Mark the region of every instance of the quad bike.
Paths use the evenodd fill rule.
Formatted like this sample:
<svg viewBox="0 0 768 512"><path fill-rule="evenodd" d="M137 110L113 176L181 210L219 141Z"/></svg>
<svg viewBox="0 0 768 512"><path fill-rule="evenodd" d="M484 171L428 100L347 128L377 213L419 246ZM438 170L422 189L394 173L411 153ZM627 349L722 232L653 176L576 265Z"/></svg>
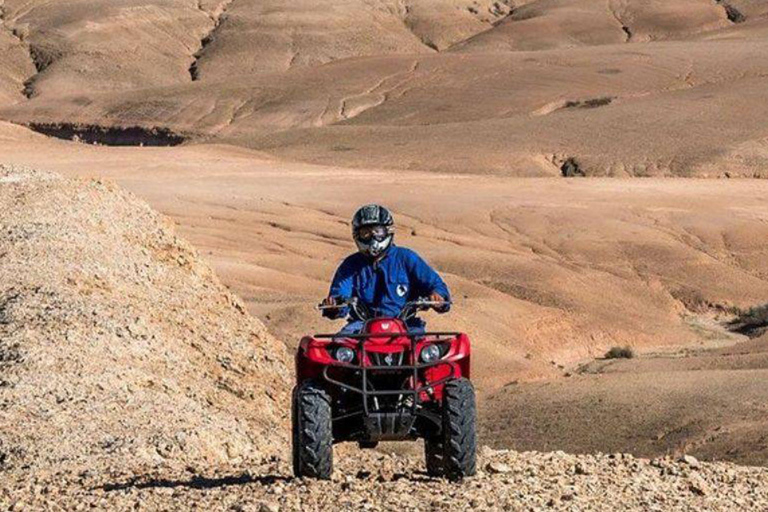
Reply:
<svg viewBox="0 0 768 512"><path fill-rule="evenodd" d="M318 310L350 307L357 317L366 322L360 334L319 334L302 338L296 357L296 383L292 398L292 428L293 468L295 476L329 479L332 472L333 444L346 441L357 442L361 448L375 448L379 441L391 441L424 439L427 473L432 476L459 479L476 473L476 410L474 389L470 381L470 341L466 334L454 332L424 332L407 330L407 321L419 311L445 304L421 300L407 303L398 317L380 317L353 298L336 306L318 306Z"/></svg>

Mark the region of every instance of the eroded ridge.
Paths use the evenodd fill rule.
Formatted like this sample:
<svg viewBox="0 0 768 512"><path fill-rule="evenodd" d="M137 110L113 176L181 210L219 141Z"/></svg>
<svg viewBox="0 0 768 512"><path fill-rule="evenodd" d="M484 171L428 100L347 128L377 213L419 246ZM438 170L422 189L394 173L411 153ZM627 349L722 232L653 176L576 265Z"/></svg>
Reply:
<svg viewBox="0 0 768 512"><path fill-rule="evenodd" d="M226 12L235 0L227 0L213 13L207 13L198 2L198 9L206 13L211 19L213 23L212 27L208 33L201 39L199 49L193 55L193 61L190 65L189 70L190 77L192 81L196 81L200 79L199 66L199 61L204 54L207 48L215 39L217 33L222 24L226 19Z"/></svg>

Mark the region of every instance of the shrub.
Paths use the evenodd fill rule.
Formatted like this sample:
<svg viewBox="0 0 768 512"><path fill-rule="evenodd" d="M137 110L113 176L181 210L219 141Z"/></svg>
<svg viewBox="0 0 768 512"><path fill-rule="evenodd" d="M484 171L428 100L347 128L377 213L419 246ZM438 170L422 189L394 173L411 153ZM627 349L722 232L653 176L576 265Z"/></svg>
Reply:
<svg viewBox="0 0 768 512"><path fill-rule="evenodd" d="M632 348L628 346L623 347L615 346L609 349L604 356L605 359L609 359L624 358L630 359L634 357L634 352Z"/></svg>
<svg viewBox="0 0 768 512"><path fill-rule="evenodd" d="M763 305L757 306L752 307L744 313L742 313L742 320L754 324L768 324L768 303Z"/></svg>
<svg viewBox="0 0 768 512"><path fill-rule="evenodd" d="M747 310L741 310L737 312L737 317L727 323L726 326L730 331L740 333L752 338L759 337L768 331L768 303L763 305L751 307Z"/></svg>

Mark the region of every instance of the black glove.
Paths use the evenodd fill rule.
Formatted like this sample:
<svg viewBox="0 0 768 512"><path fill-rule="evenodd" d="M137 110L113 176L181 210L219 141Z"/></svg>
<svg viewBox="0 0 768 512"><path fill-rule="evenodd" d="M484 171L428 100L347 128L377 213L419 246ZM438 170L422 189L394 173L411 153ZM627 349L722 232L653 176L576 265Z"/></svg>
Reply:
<svg viewBox="0 0 768 512"><path fill-rule="evenodd" d="M344 316L344 306L340 305L335 308L322 309L322 316L333 320ZM334 306L340 303L342 301L338 298L331 296L327 296L320 305L327 307L330 306Z"/></svg>

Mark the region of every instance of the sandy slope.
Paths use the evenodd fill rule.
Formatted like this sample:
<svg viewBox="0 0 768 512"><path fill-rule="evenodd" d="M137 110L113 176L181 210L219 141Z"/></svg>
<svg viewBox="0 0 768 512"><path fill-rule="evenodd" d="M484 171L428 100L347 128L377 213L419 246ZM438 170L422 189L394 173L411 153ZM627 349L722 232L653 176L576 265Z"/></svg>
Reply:
<svg viewBox="0 0 768 512"><path fill-rule="evenodd" d="M189 81L189 66L201 40L214 24L207 2L196 3L182 0L165 0L157 2L146 0L124 0L106 3L93 0L79 0L60 2L4 0L3 28L15 31L27 53L27 61L34 64L37 72L28 80L27 95L77 95L81 97L100 92L131 89L151 84L170 85Z"/></svg>
<svg viewBox="0 0 768 512"><path fill-rule="evenodd" d="M512 383L485 401L483 429L496 446L513 446L519 449L562 450L587 453L599 450L629 449L633 453L646 456L687 453L706 458L727 459L749 464L765 465L768 460L767 428L764 404L767 398L764 384L768 362L765 352L767 337L759 341L718 350L669 355L643 356L638 359L601 361L587 365L575 371L573 375L555 382L528 384Z"/></svg>
<svg viewBox="0 0 768 512"><path fill-rule="evenodd" d="M36 73L35 67L29 57L28 50L20 38L19 33L10 28L6 22L6 7L4 2L0 2L0 52L3 56L2 64L0 64L0 104L9 105L24 100L23 92L25 81Z"/></svg>
<svg viewBox="0 0 768 512"><path fill-rule="evenodd" d="M654 43L639 51L635 45L601 46L560 51L392 56L348 59L326 65L261 76L235 76L225 81L197 82L170 87L93 96L45 97L0 110L1 116L19 122L76 122L88 124L164 126L196 138L220 140L268 151L287 158L334 165L432 170L455 173L557 176L564 161L572 157L588 175L762 175L765 161L765 58L765 38L745 41L720 40Z"/></svg>

